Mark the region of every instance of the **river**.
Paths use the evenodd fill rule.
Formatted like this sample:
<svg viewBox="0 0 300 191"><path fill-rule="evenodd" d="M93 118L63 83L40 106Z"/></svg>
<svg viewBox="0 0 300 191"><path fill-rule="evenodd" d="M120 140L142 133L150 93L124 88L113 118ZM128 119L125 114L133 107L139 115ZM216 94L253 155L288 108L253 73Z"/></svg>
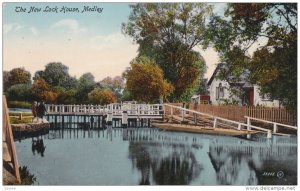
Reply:
<svg viewBox="0 0 300 191"><path fill-rule="evenodd" d="M242 137L235 137L161 131L153 128L131 128L127 129L117 128L110 128L89 130L75 129L50 130L48 134L16 141L17 154L20 166L28 166L29 170L37 177L36 185L297 185L297 138L273 136L272 140L260 135L252 136L250 140ZM35 140L42 140L45 147L42 151L32 146Z"/></svg>

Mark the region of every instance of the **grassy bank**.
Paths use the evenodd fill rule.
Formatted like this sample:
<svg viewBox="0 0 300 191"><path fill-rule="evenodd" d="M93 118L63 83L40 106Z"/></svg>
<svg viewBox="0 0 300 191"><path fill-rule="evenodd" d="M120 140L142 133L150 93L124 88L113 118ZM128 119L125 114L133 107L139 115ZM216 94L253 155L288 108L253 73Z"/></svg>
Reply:
<svg viewBox="0 0 300 191"><path fill-rule="evenodd" d="M10 114L9 112L10 119L10 123L12 124L16 124L31 123L32 121L32 117L33 119L32 113L28 112L21 112L23 113L19 112L20 113L11 112ZM21 116L22 114L22 118Z"/></svg>

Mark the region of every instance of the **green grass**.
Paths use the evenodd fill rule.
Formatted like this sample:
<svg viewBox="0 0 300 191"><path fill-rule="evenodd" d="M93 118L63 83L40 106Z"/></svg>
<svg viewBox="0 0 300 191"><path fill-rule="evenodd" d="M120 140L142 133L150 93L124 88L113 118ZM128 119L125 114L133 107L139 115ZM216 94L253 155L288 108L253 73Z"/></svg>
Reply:
<svg viewBox="0 0 300 191"><path fill-rule="evenodd" d="M13 124L23 124L32 123L32 118L24 118L21 120L18 118L10 117L10 123Z"/></svg>
<svg viewBox="0 0 300 191"><path fill-rule="evenodd" d="M10 116L18 116L18 118L21 114L22 113L23 118L25 116L33 116L31 112L10 112L9 115Z"/></svg>

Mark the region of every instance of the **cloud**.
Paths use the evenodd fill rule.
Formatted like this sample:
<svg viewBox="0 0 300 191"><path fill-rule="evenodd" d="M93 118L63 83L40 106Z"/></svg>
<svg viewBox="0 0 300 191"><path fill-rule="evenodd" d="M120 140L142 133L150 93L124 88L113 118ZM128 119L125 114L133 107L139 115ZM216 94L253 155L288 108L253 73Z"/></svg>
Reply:
<svg viewBox="0 0 300 191"><path fill-rule="evenodd" d="M12 23L10 24L4 24L3 26L3 30L4 34L7 33L11 32L15 32L23 28L25 28L25 26L23 26L17 23Z"/></svg>
<svg viewBox="0 0 300 191"><path fill-rule="evenodd" d="M38 35L38 31L35 27L31 27L30 30L35 36Z"/></svg>
<svg viewBox="0 0 300 191"><path fill-rule="evenodd" d="M86 30L85 28L81 27L78 21L74 19L65 19L61 20L55 23L50 26L51 29L60 28L67 28L71 30L72 32L76 33L85 32Z"/></svg>

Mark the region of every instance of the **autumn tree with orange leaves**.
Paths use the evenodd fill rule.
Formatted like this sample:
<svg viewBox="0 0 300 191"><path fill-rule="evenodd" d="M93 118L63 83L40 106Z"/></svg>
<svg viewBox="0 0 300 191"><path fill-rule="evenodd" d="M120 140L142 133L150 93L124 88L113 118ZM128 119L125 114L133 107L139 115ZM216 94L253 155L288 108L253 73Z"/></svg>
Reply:
<svg viewBox="0 0 300 191"><path fill-rule="evenodd" d="M125 75L126 79L126 88L131 92L134 99L141 102L148 102L152 103L155 102L157 103L159 99L163 98L169 95L174 89L172 85L164 79L164 75L162 69L152 60L146 57L138 57L131 61L131 67Z"/></svg>

